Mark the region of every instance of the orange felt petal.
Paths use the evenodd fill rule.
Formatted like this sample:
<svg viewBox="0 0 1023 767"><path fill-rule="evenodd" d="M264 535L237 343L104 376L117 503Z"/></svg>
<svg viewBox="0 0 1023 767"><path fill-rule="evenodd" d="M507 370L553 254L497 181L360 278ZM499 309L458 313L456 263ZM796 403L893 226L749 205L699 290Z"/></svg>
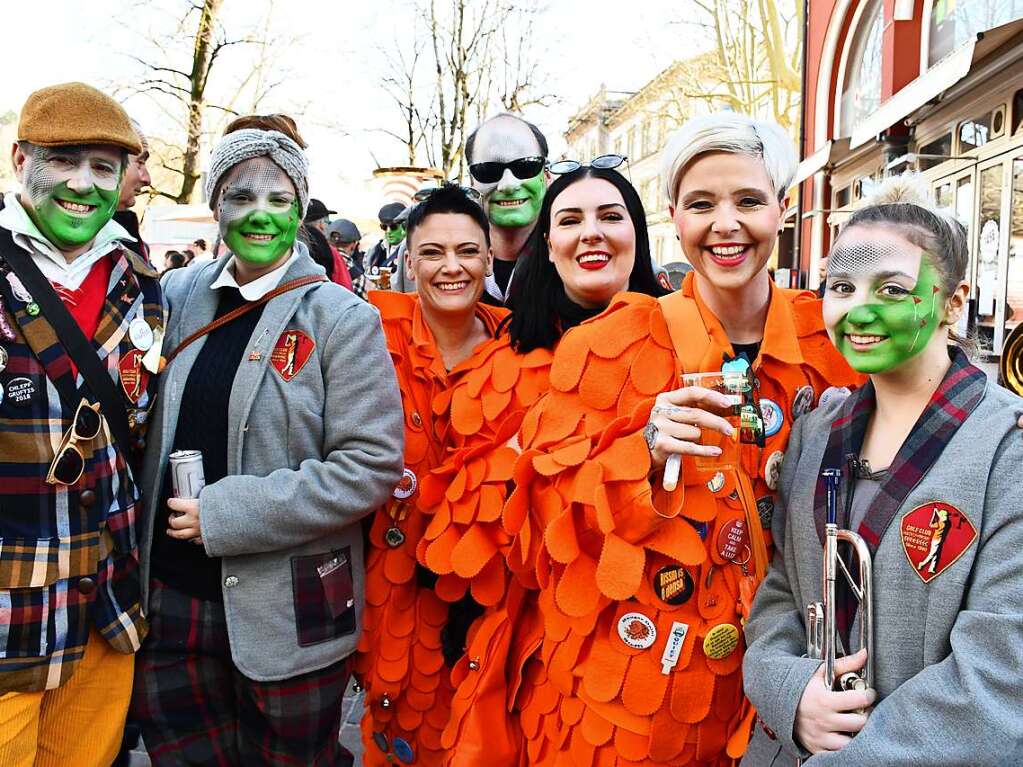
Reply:
<svg viewBox="0 0 1023 767"><path fill-rule="evenodd" d="M629 666L630 656L619 651L606 640L598 640L593 642L590 653L583 670L582 686L587 695L600 702L608 702L617 697L624 681ZM587 716L584 714L584 724Z"/></svg>
<svg viewBox="0 0 1023 767"><path fill-rule="evenodd" d="M484 484L479 489L479 508L477 518L477 522L486 523L496 522L501 519L502 510L505 499L501 488L491 484Z"/></svg>
<svg viewBox="0 0 1023 767"><path fill-rule="evenodd" d="M592 353L606 359L618 358L633 344L647 336L649 328L649 316L652 306L641 307L631 306L617 311L608 312L604 317L603 322L587 327L593 340L590 341ZM613 328L613 332L606 332Z"/></svg>
<svg viewBox="0 0 1023 767"><path fill-rule="evenodd" d="M605 470L604 479L609 482L616 481L645 479L649 473L650 461L650 454L645 441L640 432L615 440L598 457Z"/></svg>
<svg viewBox="0 0 1023 767"><path fill-rule="evenodd" d="M568 467L576 466L586 460L588 456L590 448L590 440L586 438L579 438L569 442L563 447L557 449L550 453L550 457L555 461L563 466Z"/></svg>
<svg viewBox="0 0 1023 767"><path fill-rule="evenodd" d="M690 565L699 565L706 559L707 555L705 544L691 524L683 520L672 520L664 523L642 541L644 547L663 554L678 562Z"/></svg>
<svg viewBox="0 0 1023 767"><path fill-rule="evenodd" d="M502 446L490 452L487 458L487 479L491 481L507 481L512 478L516 463L519 457L519 453L510 447Z"/></svg>
<svg viewBox="0 0 1023 767"><path fill-rule="evenodd" d="M471 525L453 548L451 554L451 563L455 573L466 578L471 578L477 575L483 567L497 551L497 547L479 525Z"/></svg>
<svg viewBox="0 0 1023 767"><path fill-rule="evenodd" d="M541 413L539 438L544 444L560 442L573 433L580 420L580 413L578 407L549 407L555 402L551 399L547 399Z"/></svg>
<svg viewBox="0 0 1023 767"><path fill-rule="evenodd" d="M457 502L452 504L452 519L454 523L464 526L472 523L475 518L480 498L479 493L470 493Z"/></svg>
<svg viewBox="0 0 1023 767"><path fill-rule="evenodd" d="M628 366L624 365L617 359L604 359L595 355L590 357L579 386L579 395L583 403L587 406L599 410L606 410L612 407L617 400L629 371Z"/></svg>
<svg viewBox="0 0 1023 767"><path fill-rule="evenodd" d="M644 759L647 755L649 750L649 735L633 733L623 727L617 727L615 734L615 746L619 754L626 759L637 761Z"/></svg>
<svg viewBox="0 0 1023 767"><path fill-rule="evenodd" d="M453 573L441 574L434 587L435 592L439 598L445 602L451 603L456 602L463 597L466 591L467 585L466 581Z"/></svg>
<svg viewBox="0 0 1023 767"><path fill-rule="evenodd" d="M492 607L499 602L504 593L506 578L506 567L501 557L492 557L477 576L473 578L471 584L472 596L480 604L486 607Z"/></svg>
<svg viewBox="0 0 1023 767"><path fill-rule="evenodd" d="M483 414L485 419L489 422L494 422L505 411L512 399L512 391L507 391L503 392L499 391L486 391L483 395L482 400Z"/></svg>
<svg viewBox="0 0 1023 767"><path fill-rule="evenodd" d="M689 725L675 720L668 707L662 707L654 713L651 726L650 747L650 758L657 762L667 762L677 757L686 746L686 740L690 729Z"/></svg>
<svg viewBox="0 0 1023 767"><path fill-rule="evenodd" d="M648 340L643 344L638 353L632 361L630 372L630 379L636 390L645 395L655 395L663 391L677 388L673 383L675 368L671 354L667 350Z"/></svg>
<svg viewBox="0 0 1023 767"><path fill-rule="evenodd" d="M596 583L602 593L614 600L624 600L634 596L642 580L645 561L645 554L643 549L628 542L611 533L606 536L596 572Z"/></svg>
<svg viewBox="0 0 1023 767"><path fill-rule="evenodd" d="M573 728L570 736L569 745L569 750L572 760L572 767L591 767L593 763L595 747L592 743L589 743L581 731Z"/></svg>
<svg viewBox="0 0 1023 767"><path fill-rule="evenodd" d="M569 505L547 525L544 535L544 539L547 549L554 560L563 563L569 563L576 559L579 553L577 533L574 517L573 507Z"/></svg>
<svg viewBox="0 0 1023 767"><path fill-rule="evenodd" d="M662 311L658 307L658 310L650 312L649 317L649 336L651 340L659 346L665 349L672 349L673 345L669 331Z"/></svg>
<svg viewBox="0 0 1023 767"><path fill-rule="evenodd" d="M635 714L646 716L652 715L661 707L670 677L661 673L660 653L663 649L664 641L658 641L650 651L636 655L630 664L622 690L622 702L628 710Z"/></svg>
<svg viewBox="0 0 1023 767"><path fill-rule="evenodd" d="M670 707L672 715L678 721L692 724L705 720L709 712L717 677L707 669L701 653L694 653L689 667L682 670L676 670L673 676Z"/></svg>
<svg viewBox="0 0 1023 767"><path fill-rule="evenodd" d="M494 389L499 392L508 392L514 387L520 376L520 369L516 359L517 355L503 354L495 360L496 363L493 368L491 378L491 382Z"/></svg>
<svg viewBox="0 0 1023 767"><path fill-rule="evenodd" d="M452 552L460 537L458 530L453 527L447 527L439 537L431 542L426 548L424 561L427 567L435 573L444 574L452 572L451 558Z"/></svg>
<svg viewBox="0 0 1023 767"><path fill-rule="evenodd" d="M461 435L471 435L477 433L482 427L484 421L481 401L468 395L467 388L458 388L452 397L451 412L451 424Z"/></svg>
<svg viewBox="0 0 1023 767"><path fill-rule="evenodd" d="M599 594L594 585L596 574L596 567L594 561L584 554L580 554L571 564L566 567L557 584L555 595L557 606L566 616L577 617L589 614L595 609L599 601Z"/></svg>
<svg viewBox="0 0 1023 767"><path fill-rule="evenodd" d="M584 370L590 350L588 333L577 328L575 332L570 332L565 335L558 344L550 370L549 378L552 389L560 391L570 391L576 387Z"/></svg>
<svg viewBox="0 0 1023 767"><path fill-rule="evenodd" d="M465 492L468 478L467 472L464 467L453 476L449 485L445 493L446 498L452 502L456 501L462 497Z"/></svg>

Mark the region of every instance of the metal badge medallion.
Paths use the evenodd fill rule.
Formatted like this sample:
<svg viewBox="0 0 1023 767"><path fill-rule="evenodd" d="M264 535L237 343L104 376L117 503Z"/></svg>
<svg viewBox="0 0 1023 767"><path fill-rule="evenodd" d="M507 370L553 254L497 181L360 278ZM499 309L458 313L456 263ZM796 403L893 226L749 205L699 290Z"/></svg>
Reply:
<svg viewBox="0 0 1023 767"><path fill-rule="evenodd" d="M394 497L400 500L405 500L412 496L416 491L418 485L418 481L416 475L411 469L406 467L401 478L392 493Z"/></svg>
<svg viewBox="0 0 1023 767"><path fill-rule="evenodd" d="M35 302L32 296L26 288L18 276L12 272L7 275L7 280L11 287L14 297L20 301L27 304Z"/></svg>
<svg viewBox="0 0 1023 767"><path fill-rule="evenodd" d="M772 524L774 509L774 499L770 496L764 496L756 500L758 514L762 527L769 530Z"/></svg>
<svg viewBox="0 0 1023 767"><path fill-rule="evenodd" d="M725 475L719 471L714 474L710 480L706 483L709 490L714 493L718 492L724 487L725 481Z"/></svg>
<svg viewBox="0 0 1023 767"><path fill-rule="evenodd" d="M813 406L814 393L812 387L808 385L805 385L796 391L792 403L791 414L794 421L811 410Z"/></svg>
<svg viewBox="0 0 1023 767"><path fill-rule="evenodd" d="M396 526L391 526L385 531L384 538L387 545L392 548L396 548L401 546L405 542L406 538L405 534Z"/></svg>
<svg viewBox="0 0 1023 767"><path fill-rule="evenodd" d="M635 649L646 649L652 646L657 636L656 626L647 616L637 612L623 614L619 620L617 626L618 635L625 644Z"/></svg>
<svg viewBox="0 0 1023 767"><path fill-rule="evenodd" d="M760 406L764 427L766 437L771 437L778 433L781 429L784 423L784 416L782 408L773 400L761 397Z"/></svg>
<svg viewBox="0 0 1023 767"><path fill-rule="evenodd" d="M771 454L766 463L764 473L765 482L772 491L777 489L784 455L783 451L776 451Z"/></svg>
<svg viewBox="0 0 1023 767"><path fill-rule="evenodd" d="M143 352L147 351L154 345L154 333L151 327L145 320L140 318L135 320L130 323L128 332L129 338L134 347Z"/></svg>

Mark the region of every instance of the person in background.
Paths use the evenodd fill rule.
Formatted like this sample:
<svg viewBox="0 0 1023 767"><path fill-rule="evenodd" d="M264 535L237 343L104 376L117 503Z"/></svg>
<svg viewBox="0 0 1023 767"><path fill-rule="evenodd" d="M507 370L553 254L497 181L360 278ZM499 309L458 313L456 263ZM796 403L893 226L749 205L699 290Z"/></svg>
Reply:
<svg viewBox="0 0 1023 767"><path fill-rule="evenodd" d="M113 220L129 155L142 155L143 146L120 104L84 83L65 83L31 93L20 114L12 160L21 191L4 195L0 222L0 535L0 764L21 767L108 767L118 751L132 687L135 652L148 633L141 596L136 520L141 504L136 454L155 394L165 316L157 275L150 263L129 247L132 237Z"/></svg>
<svg viewBox="0 0 1023 767"><path fill-rule="evenodd" d="M366 298L366 293L368 289L365 274L365 254L359 248L360 241L362 236L357 226L351 221L347 219L337 219L328 226L328 238L331 244L338 252L342 258L351 278L353 292L362 298Z"/></svg>
<svg viewBox="0 0 1023 767"><path fill-rule="evenodd" d="M142 149L139 154L129 154L122 181L118 208L112 219L122 226L135 238L137 252L149 261L149 248L141 237L138 215L131 208L136 202L136 197L150 186L151 178L147 165L150 155L147 139L138 122L132 119L131 124L137 135Z"/></svg>
<svg viewBox="0 0 1023 767"><path fill-rule="evenodd" d="M320 200L316 198L310 198L308 210L304 222L307 227L315 228L325 235L330 222L330 215L338 213L337 211L328 209L326 205Z"/></svg>
<svg viewBox="0 0 1023 767"><path fill-rule="evenodd" d="M309 250L310 257L323 268L328 279L335 282L333 273L334 265L333 253L325 237L318 228L304 225L299 230L298 239L306 245Z"/></svg>
<svg viewBox="0 0 1023 767"><path fill-rule="evenodd" d="M224 258L173 271L164 279L171 314L162 403L151 422L144 474L149 497L141 533L145 611L153 627L139 659L132 707L154 766L192 762L230 764L351 764L338 742L342 700L348 679L348 657L355 649L363 606L363 539L360 520L383 502L401 475L403 439L401 401L376 310L326 279L296 236L307 204L307 159L297 143L279 131L242 128L225 135L211 153L206 194L228 251ZM195 499L174 498L168 460L171 451L201 449L205 484ZM232 313L233 320L212 325Z"/></svg>
<svg viewBox="0 0 1023 767"><path fill-rule="evenodd" d="M336 214L337 211L331 210L320 200L311 197L304 224L304 230L314 230L323 236L324 243L318 242L321 238L315 237L315 242L317 249L324 247L330 254L330 266L325 268L329 279L351 290L353 285L350 273L344 259L337 248L326 239L331 214ZM317 253L312 253L314 260L319 261ZM309 237L311 242L314 238Z"/></svg>
<svg viewBox="0 0 1023 767"><path fill-rule="evenodd" d="M186 258L184 254L175 250L170 250L165 253L165 263L164 272L173 269L181 268L186 266Z"/></svg>
<svg viewBox="0 0 1023 767"><path fill-rule="evenodd" d="M389 269L393 275L402 263L401 257L405 249L404 245L406 230L405 223L397 219L406 211L406 206L399 202L389 202L382 206L378 213L378 219L384 238L376 243L367 253L365 263L365 272L370 279L382 269Z"/></svg>
<svg viewBox="0 0 1023 767"><path fill-rule="evenodd" d="M547 139L536 126L515 114L503 113L481 123L466 139L465 153L473 186L481 193L485 210L491 223L495 260L494 274L487 282L487 296L484 300L500 305L505 305L516 264L529 255L530 236L534 228L549 178L545 170L548 152Z"/></svg>

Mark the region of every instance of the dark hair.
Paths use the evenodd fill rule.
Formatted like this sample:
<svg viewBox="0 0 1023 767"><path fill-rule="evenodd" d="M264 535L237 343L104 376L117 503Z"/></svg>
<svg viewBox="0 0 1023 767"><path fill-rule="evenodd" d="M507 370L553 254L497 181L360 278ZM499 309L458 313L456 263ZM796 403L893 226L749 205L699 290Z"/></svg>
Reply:
<svg viewBox="0 0 1023 767"><path fill-rule="evenodd" d="M298 238L307 245L310 255L315 262L324 268L328 279L333 280L334 263L332 250L325 236L317 228L304 225L299 227Z"/></svg>
<svg viewBox="0 0 1023 767"><path fill-rule="evenodd" d="M584 167L557 178L546 191L524 263L516 265L508 302L513 312L507 327L514 347L518 353L526 353L536 348L552 348L571 324L563 311L567 299L562 281L549 257L549 249L546 238L550 230L552 205L557 196L569 186L583 179L596 178L608 181L620 191L635 231L635 259L627 290L658 297L669 292L656 280L650 252L645 213L639 195L631 184L616 170Z"/></svg>
<svg viewBox="0 0 1023 767"><path fill-rule="evenodd" d="M185 256L181 252L174 250L170 250L165 253L165 271L171 269L180 268L185 266Z"/></svg>
<svg viewBox="0 0 1023 767"><path fill-rule="evenodd" d="M473 154L476 137L479 130L492 121L504 117L508 117L517 120L528 127L539 145L542 157L546 158L549 152L547 139L537 126L518 115L509 112L505 112L486 120L475 128L469 135L465 142L464 155L466 159L467 163L472 163Z"/></svg>
<svg viewBox="0 0 1023 767"><path fill-rule="evenodd" d="M478 202L470 198L460 186L450 182L446 182L430 194L427 198L413 206L409 212L406 221L406 244L411 245L413 232L419 227L428 216L436 214L462 214L471 217L483 231L487 247L490 248L490 239L489 220Z"/></svg>
<svg viewBox="0 0 1023 767"><path fill-rule="evenodd" d="M192 243L197 246L202 250L206 250L207 246L205 239L199 238Z"/></svg>
<svg viewBox="0 0 1023 767"><path fill-rule="evenodd" d="M306 149L307 145L299 133L295 120L288 115L281 113L264 115L244 115L236 118L229 123L225 129L223 136L243 129L252 128L267 131L277 131L291 138L301 149Z"/></svg>

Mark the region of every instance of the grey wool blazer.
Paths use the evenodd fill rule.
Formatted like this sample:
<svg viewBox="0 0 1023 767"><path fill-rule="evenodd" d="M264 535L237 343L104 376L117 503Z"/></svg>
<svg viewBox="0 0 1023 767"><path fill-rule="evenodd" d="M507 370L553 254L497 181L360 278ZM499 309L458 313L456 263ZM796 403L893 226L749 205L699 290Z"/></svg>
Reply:
<svg viewBox="0 0 1023 767"><path fill-rule="evenodd" d="M281 680L328 666L354 651L361 628L364 575L361 520L390 495L402 470L403 428L401 399L376 309L337 284L324 282L292 290L267 302L234 378L229 405L228 476L200 491L201 533L208 556L222 557L222 587L233 663L245 676L258 681ZM140 541L145 607L148 603L149 560L154 524L166 524L167 509L157 509L186 380L205 340L200 338L164 369L148 435L143 474L145 505ZM171 311L164 348L166 353L213 319L219 295L209 287L227 264L223 258L167 273L162 284ZM323 271L298 242L299 257L292 262L280 284Z"/></svg>
<svg viewBox="0 0 1023 767"><path fill-rule="evenodd" d="M948 442L937 461L911 491L880 539L874 556L875 614L875 684L879 697L864 729L842 750L814 756L807 765L976 767L1023 764L1023 551L1023 436L1015 422L1023 401L988 380L981 400ZM805 658L805 604L822 599L822 548L814 522L814 490L839 399L799 419L792 432L781 479L781 500L774 518L775 559L755 601L745 630L748 647L743 664L745 691L776 739L757 726L742 766L793 765L801 750L793 741L793 726L800 695L821 662ZM944 501L962 512L978 533L961 555L928 582L919 575L903 543L902 526L918 508ZM858 636L858 621L850 634Z"/></svg>

